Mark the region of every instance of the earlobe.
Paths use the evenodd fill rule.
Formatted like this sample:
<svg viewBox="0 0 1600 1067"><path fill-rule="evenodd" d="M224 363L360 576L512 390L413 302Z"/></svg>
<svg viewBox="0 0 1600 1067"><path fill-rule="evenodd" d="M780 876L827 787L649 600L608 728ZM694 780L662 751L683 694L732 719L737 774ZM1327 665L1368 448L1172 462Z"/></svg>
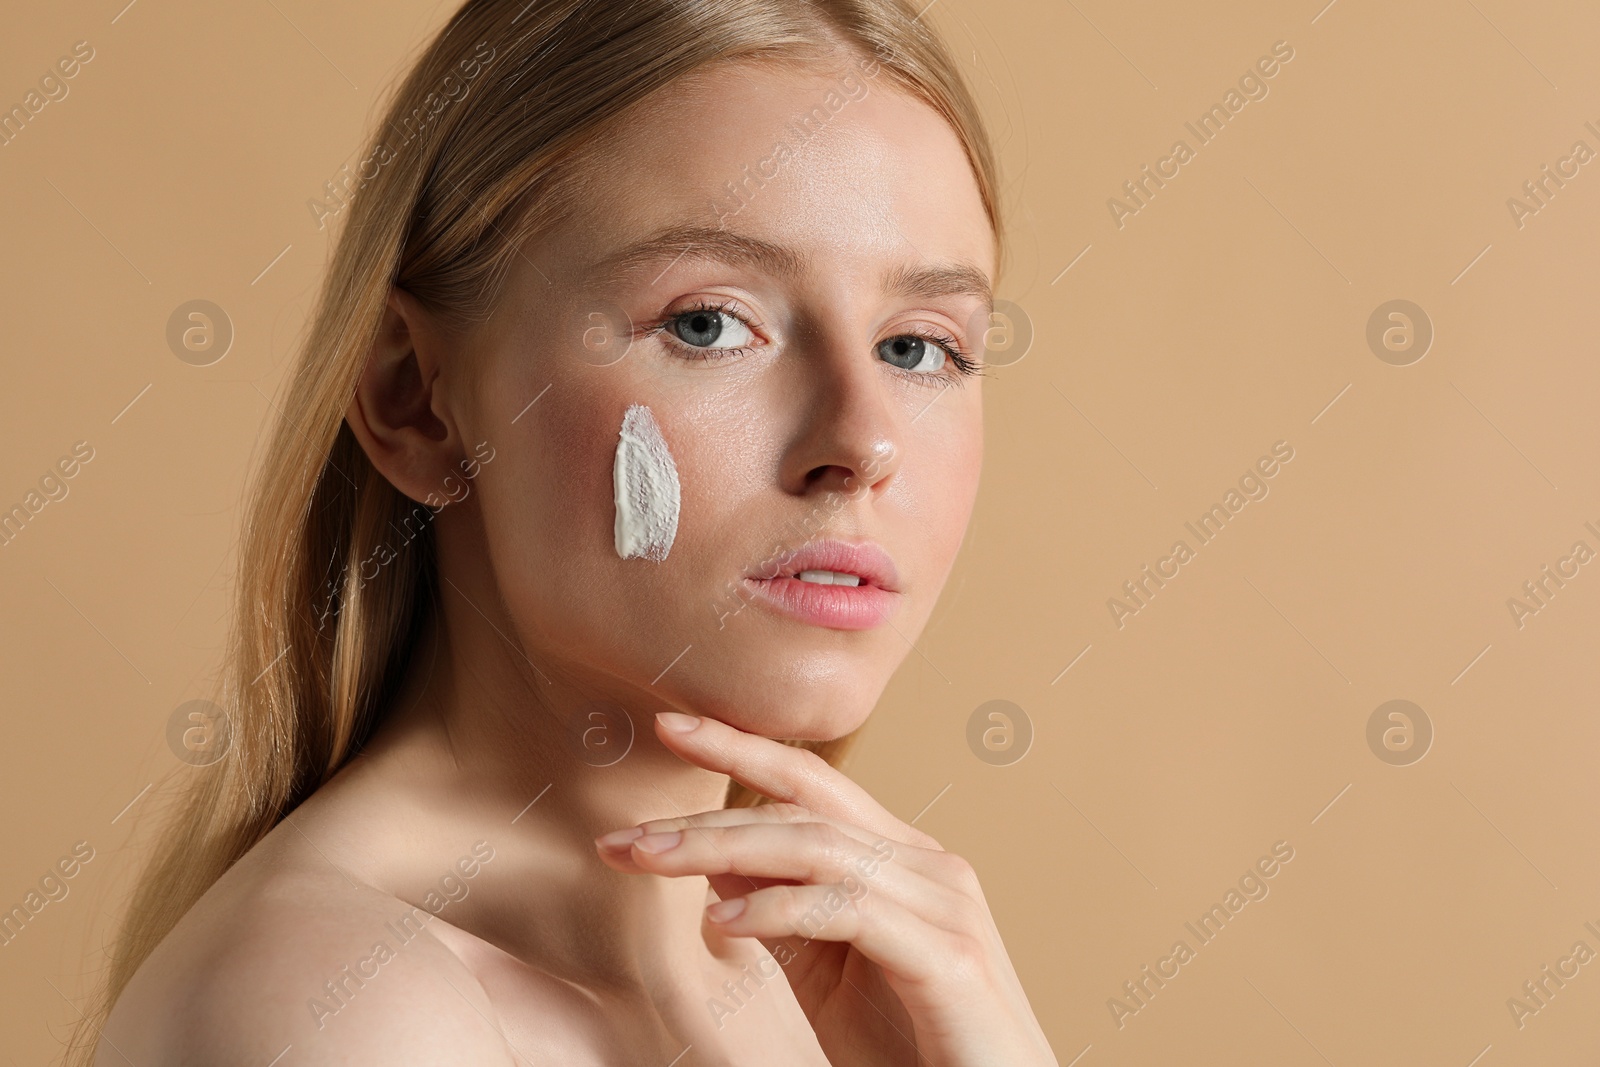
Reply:
<svg viewBox="0 0 1600 1067"><path fill-rule="evenodd" d="M345 418L372 464L406 496L421 503L437 491L463 449L448 409L442 383L442 347L440 334L432 328L426 311L412 295L394 286Z"/></svg>

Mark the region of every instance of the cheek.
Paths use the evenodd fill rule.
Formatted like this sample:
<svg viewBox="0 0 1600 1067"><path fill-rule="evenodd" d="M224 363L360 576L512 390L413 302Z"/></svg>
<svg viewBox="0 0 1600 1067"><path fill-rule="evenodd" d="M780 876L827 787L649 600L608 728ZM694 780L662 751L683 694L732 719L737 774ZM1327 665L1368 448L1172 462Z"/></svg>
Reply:
<svg viewBox="0 0 1600 1067"><path fill-rule="evenodd" d="M910 451L900 479L905 515L914 516L919 532L916 539L907 544L921 543L927 547L931 563L951 563L961 543L975 502L983 460L982 410L975 405L938 427L936 432L925 432L910 440Z"/></svg>
<svg viewBox="0 0 1600 1067"><path fill-rule="evenodd" d="M668 435L679 472L682 495L679 541L672 553L696 554L709 540L738 541L740 533L747 539L757 531L729 529L729 521L746 510L748 500L771 492L776 478L776 441L770 428L781 424L764 409L731 397L720 397L716 403L697 403L663 412L663 431Z"/></svg>
<svg viewBox="0 0 1600 1067"><path fill-rule="evenodd" d="M657 638L676 638L708 612L707 575L725 569L715 553L719 538L725 538L739 492L733 486L725 438L664 402L651 403L645 388L600 396L573 391L570 405L541 404L515 427L516 433L481 477L495 477L482 494L485 530L496 575L519 628L545 650L560 650L591 663L602 662L625 676L649 667L646 680L659 670ZM663 438L680 486L675 527L663 558L621 557L617 549L614 471L623 420L635 397L648 408Z"/></svg>
<svg viewBox="0 0 1600 1067"><path fill-rule="evenodd" d="M915 426L917 433L907 439L908 453L889 492L893 505L879 510L884 519L883 539L912 582L908 622L914 628L931 615L960 551L976 498L983 457L982 423L975 412L959 412L936 427L926 425L930 417L919 419Z"/></svg>
<svg viewBox="0 0 1600 1067"><path fill-rule="evenodd" d="M576 406L546 411L520 454L526 487L522 508L532 519L535 515L542 529L557 532L549 549L586 556L603 543L598 535L602 525L609 527L612 494L611 471L618 426L598 417L599 412Z"/></svg>
<svg viewBox="0 0 1600 1067"><path fill-rule="evenodd" d="M545 640L561 644L584 614L594 612L614 576L610 569L618 561L612 545L612 462L618 426L602 424L597 407L556 404L549 395L514 426L479 479L485 535L498 582L519 625L539 632Z"/></svg>

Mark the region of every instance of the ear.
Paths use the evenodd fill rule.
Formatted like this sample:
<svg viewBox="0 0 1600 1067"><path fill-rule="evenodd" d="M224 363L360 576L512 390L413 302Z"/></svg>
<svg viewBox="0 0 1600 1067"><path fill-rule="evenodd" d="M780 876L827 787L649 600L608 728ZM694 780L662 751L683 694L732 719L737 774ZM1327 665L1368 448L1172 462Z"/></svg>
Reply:
<svg viewBox="0 0 1600 1067"><path fill-rule="evenodd" d="M414 295L392 286L377 337L370 352L345 419L375 468L406 496L419 503L438 505L447 499L446 482L464 452L442 379L445 339Z"/></svg>

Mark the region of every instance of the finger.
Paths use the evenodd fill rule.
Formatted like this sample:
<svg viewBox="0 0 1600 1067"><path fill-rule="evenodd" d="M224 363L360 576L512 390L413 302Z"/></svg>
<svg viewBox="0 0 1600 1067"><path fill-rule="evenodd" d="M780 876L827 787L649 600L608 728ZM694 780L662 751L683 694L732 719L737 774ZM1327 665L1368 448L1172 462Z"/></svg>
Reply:
<svg viewBox="0 0 1600 1067"><path fill-rule="evenodd" d="M869 885L943 930L979 929L987 925L987 909L976 881L965 861L944 852L916 849L903 843L897 847L883 838L874 843L862 842L823 822L785 825L761 824L668 831L635 839L626 858L633 869L669 877L707 876L723 899L775 884L843 884L859 888ZM922 870L902 860L920 852Z"/></svg>
<svg viewBox="0 0 1600 1067"><path fill-rule="evenodd" d="M868 846L875 846L886 840L884 836L790 803L774 802L753 807L716 809L687 816L651 820L638 825L647 833L660 833L668 831L756 824L795 825L807 823L820 823L828 825Z"/></svg>
<svg viewBox="0 0 1600 1067"><path fill-rule="evenodd" d="M634 875L646 875L651 874L667 877L681 877L704 873L719 897L735 896L774 884L793 884L793 880L736 872L723 874L699 872L688 869L663 869L668 865L660 864L653 866L643 865L635 859L632 850L628 849L619 853L599 850L598 855L603 863L620 873ZM733 865L725 864L731 870Z"/></svg>
<svg viewBox="0 0 1600 1067"><path fill-rule="evenodd" d="M657 714L656 734L669 749L690 763L728 775L745 787L777 801L794 804L847 824L852 824L896 840L928 848L939 848L937 841L889 813L861 787L812 752L740 730L712 718L670 713Z"/></svg>
<svg viewBox="0 0 1600 1067"><path fill-rule="evenodd" d="M746 821L732 825L695 825L697 817L645 824L652 832L635 836L636 829L607 836L620 843L599 850L604 863L625 874L651 873L667 877L706 876L720 899L730 899L771 885L838 882L851 886L870 884L935 927L952 932L987 930L993 926L975 871L962 857L940 850L928 850L867 835L857 828L816 820L797 823L758 819L751 808L704 814L709 817L742 816ZM660 827L660 823L688 824L680 828Z"/></svg>
<svg viewBox="0 0 1600 1067"><path fill-rule="evenodd" d="M878 851L827 824L814 822L789 825L762 823L717 827L698 827L643 835L630 842L630 857L637 866L652 873L671 876L727 874L818 883L833 883L848 877L877 877L894 853L894 846L885 839Z"/></svg>
<svg viewBox="0 0 1600 1067"><path fill-rule="evenodd" d="M626 874L653 874L665 877L706 876L721 896L737 895L772 884L795 883L792 878L764 876L746 872L737 861L725 856L715 863L708 862L704 850L688 850L670 858L654 862L648 854L636 854L630 844L619 848L598 848L597 852L602 862L616 871ZM697 867L708 867L713 869L702 870Z"/></svg>
<svg viewBox="0 0 1600 1067"><path fill-rule="evenodd" d="M749 936L761 939L772 952L778 943L798 950L804 941L846 942L899 979L914 983L932 982L948 972L957 956L958 937L930 925L882 893L844 884L771 886L709 905L705 912L707 922L725 937Z"/></svg>
<svg viewBox="0 0 1600 1067"><path fill-rule="evenodd" d="M675 830L693 831L703 829L743 825L769 825L790 826L812 823L828 826L875 851L883 859L893 859L909 868L959 888L967 888L963 875L971 873L969 865L941 849L928 849L893 841L857 826L824 816L793 804L776 802L749 808L717 809L688 816L647 821L635 827L598 838L604 848L619 854L630 854L632 841L643 834L666 833Z"/></svg>
<svg viewBox="0 0 1600 1067"><path fill-rule="evenodd" d="M789 803L773 803L752 808L720 808L674 819L656 819L597 837L594 842L608 865L625 873L662 873L634 862L634 841L648 833L669 833L675 830L692 833L736 825L777 825L783 827L806 824L826 825L872 851L872 855L885 862L891 860L973 901L982 901L982 887L978 882L978 873L961 857L940 849L922 848L886 838ZM732 885L733 894L746 893L763 879L746 870L739 885ZM721 897L731 896L714 880ZM783 881L787 878L766 878L765 883ZM857 859L868 854L858 850Z"/></svg>
<svg viewBox="0 0 1600 1067"><path fill-rule="evenodd" d="M884 859L899 857L911 859L910 866L920 869L921 865L910 853L934 857L947 855L946 853L915 848L902 842L897 843L849 824L837 822L792 804L775 803L751 808L717 809L685 817L653 820L597 837L595 843L602 860L614 869L627 873L663 873L634 862L632 843L644 835L678 832L700 833L708 829L745 825L795 826L810 823L827 826L871 850ZM756 887L756 882L746 877L734 892L744 892ZM769 884L774 879L767 879L761 884Z"/></svg>

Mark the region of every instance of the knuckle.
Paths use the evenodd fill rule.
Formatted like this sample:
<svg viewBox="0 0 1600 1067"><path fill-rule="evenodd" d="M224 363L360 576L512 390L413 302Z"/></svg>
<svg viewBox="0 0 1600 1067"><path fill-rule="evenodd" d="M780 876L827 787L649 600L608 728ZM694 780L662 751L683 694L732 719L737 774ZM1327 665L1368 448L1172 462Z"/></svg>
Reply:
<svg viewBox="0 0 1600 1067"><path fill-rule="evenodd" d="M835 864L843 862L846 858L848 838L834 826L823 822L806 822L798 824L799 829L805 835L808 846L823 858Z"/></svg>
<svg viewBox="0 0 1600 1067"><path fill-rule="evenodd" d="M802 911L809 906L807 887L792 885L783 885L772 888L777 892L783 913L790 916Z"/></svg>
<svg viewBox="0 0 1600 1067"><path fill-rule="evenodd" d="M809 809L797 804L786 802L776 802L766 806L769 810L772 818L777 822L785 824L794 824L814 821L813 813Z"/></svg>
<svg viewBox="0 0 1600 1067"><path fill-rule="evenodd" d="M795 750L800 753L799 759L800 769L809 777L813 779L823 779L832 770L831 765L814 751L809 749L801 748Z"/></svg>
<svg viewBox="0 0 1600 1067"><path fill-rule="evenodd" d="M981 890L980 884L976 870L971 863L961 856L947 852L938 852L933 860L947 884L967 895L976 896Z"/></svg>
<svg viewBox="0 0 1600 1067"><path fill-rule="evenodd" d="M990 919L987 907L978 899L965 893L957 892L950 906L951 917L956 928L962 931L981 932L987 929Z"/></svg>
<svg viewBox="0 0 1600 1067"><path fill-rule="evenodd" d="M794 799L800 794L801 788L797 783L779 774L769 781L764 781L761 786L762 792L771 798L772 802L786 804L794 806Z"/></svg>
<svg viewBox="0 0 1600 1067"><path fill-rule="evenodd" d="M796 926L809 906L801 894L801 887L788 885L777 885L760 891L766 898L771 913L780 918L792 928Z"/></svg>
<svg viewBox="0 0 1600 1067"><path fill-rule="evenodd" d="M827 930L831 935L827 940L848 939L868 921L867 910L863 905L863 898L840 885L820 885L816 886L786 887L788 895L785 917L791 929L799 936L808 940L815 940Z"/></svg>
<svg viewBox="0 0 1600 1067"><path fill-rule="evenodd" d="M988 958L986 946L978 937L965 933L954 933L947 936L944 951L947 976L958 984L987 984Z"/></svg>

